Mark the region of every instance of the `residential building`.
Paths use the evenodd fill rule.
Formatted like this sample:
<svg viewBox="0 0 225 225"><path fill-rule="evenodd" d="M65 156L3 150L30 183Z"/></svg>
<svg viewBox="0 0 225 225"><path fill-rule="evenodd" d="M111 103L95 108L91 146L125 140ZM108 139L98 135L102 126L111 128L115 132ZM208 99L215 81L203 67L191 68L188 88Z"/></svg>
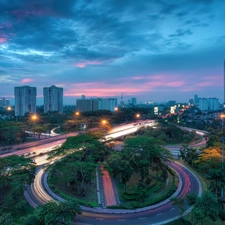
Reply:
<svg viewBox="0 0 225 225"><path fill-rule="evenodd" d="M208 111L208 99L206 98L198 98L198 102L199 108L201 111Z"/></svg>
<svg viewBox="0 0 225 225"><path fill-rule="evenodd" d="M197 105L198 105L199 101L199 98L197 94L195 94L194 97L194 104Z"/></svg>
<svg viewBox="0 0 225 225"><path fill-rule="evenodd" d="M134 96L132 99L131 97L131 103L132 105L136 105L137 104L137 100Z"/></svg>
<svg viewBox="0 0 225 225"><path fill-rule="evenodd" d="M208 101L208 106L210 111L218 111L219 109L219 99L217 98L209 98Z"/></svg>
<svg viewBox="0 0 225 225"><path fill-rule="evenodd" d="M88 111L105 110L107 110L114 111L117 106L117 99L115 98L96 98L88 99L80 98L82 99L77 99L76 104L77 111L83 112Z"/></svg>
<svg viewBox="0 0 225 225"><path fill-rule="evenodd" d="M2 97L4 98L0 98L0 107L4 107L7 106L5 107L10 106L10 102L8 98Z"/></svg>
<svg viewBox="0 0 225 225"><path fill-rule="evenodd" d="M24 86L20 86L22 87L16 87L14 88L15 102L15 116L24 116L27 112L32 114L36 113L36 87Z"/></svg>
<svg viewBox="0 0 225 225"><path fill-rule="evenodd" d="M76 110L80 112L93 111L93 103L92 99L88 99L82 98L84 99L77 99L76 102ZM96 107L95 105L96 109L94 110L97 110L97 105Z"/></svg>
<svg viewBox="0 0 225 225"><path fill-rule="evenodd" d="M50 111L58 111L59 113L63 113L63 88L59 87L57 87L54 85L50 86L52 87L45 87L43 88L44 104L44 113L46 113Z"/></svg>
<svg viewBox="0 0 225 225"><path fill-rule="evenodd" d="M199 102L198 105L200 110L203 111L215 111L219 110L219 99L217 98L198 98Z"/></svg>

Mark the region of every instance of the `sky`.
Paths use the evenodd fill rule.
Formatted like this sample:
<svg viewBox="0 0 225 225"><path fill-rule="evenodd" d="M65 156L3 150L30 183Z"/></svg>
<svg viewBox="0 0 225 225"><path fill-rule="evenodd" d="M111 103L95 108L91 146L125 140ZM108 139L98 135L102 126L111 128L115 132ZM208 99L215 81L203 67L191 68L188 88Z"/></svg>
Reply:
<svg viewBox="0 0 225 225"><path fill-rule="evenodd" d="M196 94L202 97L216 97L223 101L223 77L224 71L223 67L225 56L225 0L99 0L0 0L0 97L14 97L14 87L28 85L37 88L37 95L39 104L43 103L43 87L48 87L52 85L63 87L64 91L64 104L75 104L76 99L83 94L87 97L115 97L127 99L136 97L138 102L152 101L157 102L165 102L173 99L179 102L186 102Z"/></svg>

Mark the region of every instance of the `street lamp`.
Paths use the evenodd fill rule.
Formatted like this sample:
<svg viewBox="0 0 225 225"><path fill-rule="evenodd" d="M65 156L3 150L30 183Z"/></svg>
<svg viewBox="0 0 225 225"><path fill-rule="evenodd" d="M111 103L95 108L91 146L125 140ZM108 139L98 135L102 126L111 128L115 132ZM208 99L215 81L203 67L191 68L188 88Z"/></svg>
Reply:
<svg viewBox="0 0 225 225"><path fill-rule="evenodd" d="M221 114L220 117L222 120L222 131L223 133L224 122L225 114Z"/></svg>
<svg viewBox="0 0 225 225"><path fill-rule="evenodd" d="M80 116L80 112L76 111L78 112L75 112L75 116Z"/></svg>
<svg viewBox="0 0 225 225"><path fill-rule="evenodd" d="M35 113L33 116L32 114L30 118L31 120L31 121L35 122L33 124L33 128L35 124L38 119L38 117ZM34 140L35 138L35 129L34 131Z"/></svg>
<svg viewBox="0 0 225 225"><path fill-rule="evenodd" d="M220 139L222 142L222 188L221 192L222 204L222 208L224 208L224 202L223 204L224 198L224 184L223 180L224 172L224 145L225 137L223 137Z"/></svg>
<svg viewBox="0 0 225 225"><path fill-rule="evenodd" d="M115 106L114 111L118 111L118 107L116 107Z"/></svg>
<svg viewBox="0 0 225 225"><path fill-rule="evenodd" d="M107 124L107 120L102 120L101 122L104 128L104 135L106 135L106 129L105 125Z"/></svg>

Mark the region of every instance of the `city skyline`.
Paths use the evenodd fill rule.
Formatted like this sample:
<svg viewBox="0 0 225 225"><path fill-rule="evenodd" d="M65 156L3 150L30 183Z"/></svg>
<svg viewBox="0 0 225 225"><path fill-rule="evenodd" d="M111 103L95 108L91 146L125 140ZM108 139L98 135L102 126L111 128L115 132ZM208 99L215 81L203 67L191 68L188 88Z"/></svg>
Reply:
<svg viewBox="0 0 225 225"><path fill-rule="evenodd" d="M221 0L198 0L168 1L158 0L152 1L144 0L140 2L135 0L125 1L87 1L83 0L77 1L70 0L64 1L21 1L17 0L12 3L5 1L0 1L0 79L1 83L0 96L13 97L13 87L27 85L37 87L37 100L42 98L42 88L53 84L64 89L64 104L75 104L75 100L83 94L88 97L115 97L120 98L122 92L126 99L136 97L139 102L149 101L162 102L173 100L180 102L186 102L196 94L203 97L215 97L223 101L223 85L225 50L225 32L223 27L225 2Z"/></svg>

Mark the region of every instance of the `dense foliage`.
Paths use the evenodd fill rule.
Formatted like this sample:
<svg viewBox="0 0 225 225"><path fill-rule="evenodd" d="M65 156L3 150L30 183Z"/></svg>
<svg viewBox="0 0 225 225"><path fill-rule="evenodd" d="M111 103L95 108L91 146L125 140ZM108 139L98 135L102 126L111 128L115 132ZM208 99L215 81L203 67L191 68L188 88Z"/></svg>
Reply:
<svg viewBox="0 0 225 225"><path fill-rule="evenodd" d="M35 164L29 159L17 156L11 156L4 158L0 159L0 205L1 205L0 209L0 213L5 219L9 219L11 215L6 215L6 213L10 213L15 215L15 217L20 215L26 212L28 204L24 198L23 193L26 188L26 185L31 183L33 181L35 173ZM1 222L2 216L0 220Z"/></svg>
<svg viewBox="0 0 225 225"><path fill-rule="evenodd" d="M52 157L56 157L60 155L67 155L69 151L71 153L55 165L55 167L59 172L60 170L60 175L65 183L65 185L69 185L73 190L77 190L77 194L82 196L86 195L87 187L88 184L91 184L95 176L95 169L98 162L103 162L105 158L109 153L108 149L94 136L90 135L83 134L78 136L68 138L67 140L61 147L50 153Z"/></svg>
<svg viewBox="0 0 225 225"><path fill-rule="evenodd" d="M143 182L143 181L147 182L152 179L149 175L149 170L157 170L165 166L163 162L172 159L172 155L170 154L168 150L162 147L162 142L154 138L149 137L145 136L138 136L134 138L127 138L124 142L123 151L119 152L112 152L110 156L108 157L107 162L111 169L113 175L119 178L126 187L126 184L134 173L138 173L140 177L140 181Z"/></svg>
<svg viewBox="0 0 225 225"><path fill-rule="evenodd" d="M41 206L39 206L35 209L33 213L25 217L21 218L21 222L25 225L51 225L49 224L59 225L63 224L68 225L72 225L75 217L77 213L81 215L81 210L79 205L76 201L72 201L60 202L58 203L54 201L51 201Z"/></svg>
<svg viewBox="0 0 225 225"><path fill-rule="evenodd" d="M160 124L155 128L150 127L144 128L140 128L138 132L140 134L148 135L147 136L156 138L168 144L170 143L174 144L179 143L189 143L195 139L196 138L197 138L195 131L190 132L182 129L179 127L173 124L167 124L161 125Z"/></svg>

